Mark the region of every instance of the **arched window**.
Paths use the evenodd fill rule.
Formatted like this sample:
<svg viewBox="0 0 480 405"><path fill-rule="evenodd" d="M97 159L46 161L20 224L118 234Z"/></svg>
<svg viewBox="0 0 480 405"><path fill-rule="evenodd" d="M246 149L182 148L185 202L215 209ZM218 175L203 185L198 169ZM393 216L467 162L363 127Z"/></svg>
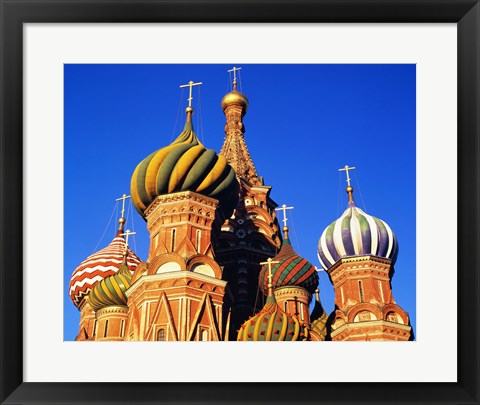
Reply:
<svg viewBox="0 0 480 405"><path fill-rule="evenodd" d="M108 322L110 321L106 320L105 324L104 333L104 338L107 337L108 326Z"/></svg>
<svg viewBox="0 0 480 405"><path fill-rule="evenodd" d="M385 302L383 290L382 283L380 280L378 282L380 291L380 295L381 295L382 302Z"/></svg>
<svg viewBox="0 0 480 405"><path fill-rule="evenodd" d="M174 227L171 232L171 251L173 252L175 250L176 238L176 230Z"/></svg>
<svg viewBox="0 0 480 405"><path fill-rule="evenodd" d="M196 232L196 249L198 253L200 253L201 245L201 232L202 231L198 230Z"/></svg>
<svg viewBox="0 0 480 405"><path fill-rule="evenodd" d="M288 301L285 301L284 304L284 312L288 312Z"/></svg>
<svg viewBox="0 0 480 405"><path fill-rule="evenodd" d="M359 291L360 297L360 301L363 302L364 302L364 297L362 281L358 281Z"/></svg>
<svg viewBox="0 0 480 405"><path fill-rule="evenodd" d="M165 341L165 329L162 328L161 330L160 328L157 334L157 340L160 341Z"/></svg>
<svg viewBox="0 0 480 405"><path fill-rule="evenodd" d="M122 337L124 337L125 327L125 320L122 320L121 322L120 337L124 338Z"/></svg>

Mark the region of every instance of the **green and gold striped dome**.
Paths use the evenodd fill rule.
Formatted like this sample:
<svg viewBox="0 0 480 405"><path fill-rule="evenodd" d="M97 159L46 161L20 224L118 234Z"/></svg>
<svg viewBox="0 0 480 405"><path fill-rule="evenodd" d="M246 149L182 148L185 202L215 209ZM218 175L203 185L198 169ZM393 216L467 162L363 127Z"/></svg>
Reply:
<svg viewBox="0 0 480 405"><path fill-rule="evenodd" d="M127 298L125 294L126 290L130 287L131 283L132 275L129 270L125 258L117 273L102 280L93 287L88 296L88 301L93 309L96 311L108 306L121 306L127 305Z"/></svg>
<svg viewBox="0 0 480 405"><path fill-rule="evenodd" d="M193 191L219 200L221 206L226 216L231 214L238 201L238 184L234 170L227 162L223 156L218 156L214 150L206 149L199 141L193 129L191 118L193 110L187 110L187 120L183 131L173 143L152 153L139 163L134 172L131 181L131 193L132 201L137 211L144 217L144 212L157 196L182 191Z"/></svg>
<svg viewBox="0 0 480 405"><path fill-rule="evenodd" d="M309 331L305 324L294 315L288 314L281 310L276 301L271 287L265 305L259 313L249 319L243 324L238 332L237 341L302 341L309 340Z"/></svg>
<svg viewBox="0 0 480 405"><path fill-rule="evenodd" d="M321 340L325 340L327 333L327 327L328 315L325 311L320 301L319 291L317 288L315 291L316 296L315 305L313 310L310 316L310 326L311 330L315 332Z"/></svg>

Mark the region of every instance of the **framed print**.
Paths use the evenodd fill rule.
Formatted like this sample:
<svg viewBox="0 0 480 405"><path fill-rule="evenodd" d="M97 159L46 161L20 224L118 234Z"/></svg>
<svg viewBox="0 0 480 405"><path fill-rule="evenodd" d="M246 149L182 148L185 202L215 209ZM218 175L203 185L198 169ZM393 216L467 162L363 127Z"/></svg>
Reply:
<svg viewBox="0 0 480 405"><path fill-rule="evenodd" d="M231 402L338 403L396 403L478 403L478 186L479 6L477 1L381 2L346 1L333 4L319 0L312 3L246 2L50 2L41 0L28 3L2 0L1 86L2 194L0 403L227 403ZM329 169L342 176L338 183L347 188L338 215L324 215L337 193L325 178ZM110 213L105 211L105 200L113 199L114 234L90 252ZM302 237L314 233L314 254L298 243L296 232ZM366 210L363 198L372 192L380 202ZM132 236L133 214L147 221L133 229L140 235ZM376 184L362 196L363 176ZM314 317L315 295L325 314ZM171 128L158 128L164 138L155 139L159 120ZM145 247L137 249L143 226ZM241 260L238 249L251 249ZM241 315L242 304L253 310ZM112 257L114 244L123 246ZM258 267L248 267L253 256ZM107 177L114 172L119 184Z"/></svg>

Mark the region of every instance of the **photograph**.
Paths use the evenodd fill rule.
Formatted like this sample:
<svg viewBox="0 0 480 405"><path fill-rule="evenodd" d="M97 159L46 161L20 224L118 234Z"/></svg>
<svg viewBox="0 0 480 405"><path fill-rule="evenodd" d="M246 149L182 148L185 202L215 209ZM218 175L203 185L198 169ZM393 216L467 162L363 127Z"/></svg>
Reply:
<svg viewBox="0 0 480 405"><path fill-rule="evenodd" d="M64 64L64 341L235 341L239 343L256 341L414 341L416 328L416 64L237 64Z"/></svg>
<svg viewBox="0 0 480 405"><path fill-rule="evenodd" d="M479 213L480 139L479 134L480 0L389 0L329 2L235 1L96 0L18 2L1 0L0 125L2 234L0 252L0 405L45 403L120 404L308 404L479 404Z"/></svg>

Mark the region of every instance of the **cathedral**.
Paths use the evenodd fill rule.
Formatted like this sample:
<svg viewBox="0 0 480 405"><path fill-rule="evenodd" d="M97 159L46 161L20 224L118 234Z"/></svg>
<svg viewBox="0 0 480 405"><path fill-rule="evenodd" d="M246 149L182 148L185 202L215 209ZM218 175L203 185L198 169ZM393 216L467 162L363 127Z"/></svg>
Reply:
<svg viewBox="0 0 480 405"><path fill-rule="evenodd" d="M140 162L132 174L130 193L120 198L122 210L116 235L109 245L86 258L73 272L69 285L69 296L81 315L76 341L388 341L405 341L413 339L409 316L394 300L391 283L398 251L398 243L394 232L386 222L366 213L356 205L349 175L350 167L340 168L346 173L348 205L342 215L319 231L318 257L323 268L327 273L335 294L334 311L328 314L321 304L318 270L310 261L295 252L289 237L288 212L292 207L277 204L271 197L272 188L258 172L247 148L243 119L249 107L248 98L237 89L237 68L233 67L233 91L225 94L220 104L225 116L225 140L219 153L202 145L193 128L192 88L201 84L192 82L182 86L189 90L184 129L172 143L153 151ZM148 257L140 258L130 249L129 238L133 233L126 228L125 203L128 198L145 223L150 236Z"/></svg>

